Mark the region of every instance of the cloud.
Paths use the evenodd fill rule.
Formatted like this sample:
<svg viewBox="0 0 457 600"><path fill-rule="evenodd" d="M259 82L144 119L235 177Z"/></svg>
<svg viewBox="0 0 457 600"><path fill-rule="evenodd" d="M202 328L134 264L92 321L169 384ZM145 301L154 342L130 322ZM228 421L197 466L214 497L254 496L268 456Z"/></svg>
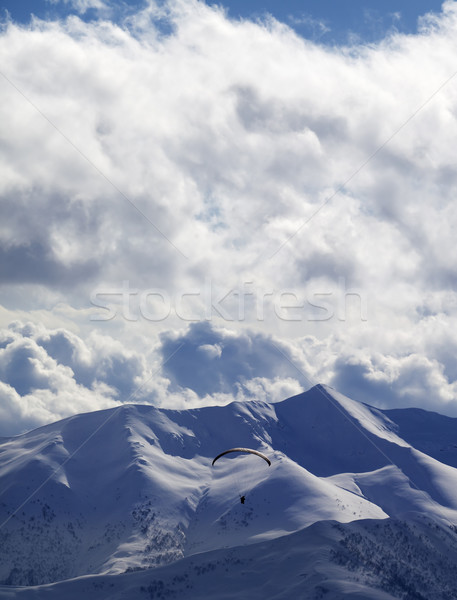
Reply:
<svg viewBox="0 0 457 600"><path fill-rule="evenodd" d="M46 0L51 4L57 4L61 3L65 5L68 5L79 14L85 14L89 9L94 9L98 11L103 11L107 12L108 10L106 3L101 0Z"/></svg>
<svg viewBox="0 0 457 600"><path fill-rule="evenodd" d="M378 294L397 265L400 252L418 286L446 283L454 276L452 240L454 178L452 174L453 152L448 133L454 126L446 87L429 101L406 128L402 126L451 74L454 42L443 27L419 36L393 36L377 46L354 48L351 55L306 43L289 30L273 22L267 25L229 21L223 13L198 3L169 3L168 18L175 32L164 39L152 26L139 32L134 23L146 24L145 13L130 20L131 30L106 22L85 23L74 18L58 23L36 22L33 32L10 25L3 34L3 52L9 58L11 80L49 120L40 113L11 87L5 89L8 157L3 185L11 228L1 239L8 281L69 288L73 301L82 304L95 281L116 285L129 277L142 286L160 283L168 290L178 289L184 279L200 285L203 274L218 279L221 264L231 280L256 268L272 279L264 259L292 235L292 239L276 257L274 268L282 286L294 279L301 288L320 275L365 280L367 267L381 261L372 239L388 238L376 279ZM401 127L401 131L369 163L365 161ZM417 60L431 76L417 81ZM187 261L155 230L155 226L188 257ZM455 10L447 9L447 24L455 23ZM304 225L317 209L312 228ZM319 208L340 189L323 210ZM51 48L61 48L56 58ZM157 15L152 4L148 14ZM27 70L18 68L26 60ZM421 219L424 210L431 218Z"/></svg>
<svg viewBox="0 0 457 600"><path fill-rule="evenodd" d="M161 350L164 363L163 371L171 382L171 389L175 391L182 388L189 388L198 394L201 398L217 394L231 394L235 397L240 389L249 390L251 380L286 378L304 381L305 377L291 360L289 350L282 343L262 334L248 331L238 333L227 329L216 329L207 322L193 324L183 333L162 333L162 346Z"/></svg>
<svg viewBox="0 0 457 600"><path fill-rule="evenodd" d="M218 344L203 344L197 347L197 352L202 352L206 358L212 359L216 358L220 358L222 354L222 347Z"/></svg>
<svg viewBox="0 0 457 600"><path fill-rule="evenodd" d="M448 414L457 417L457 381L450 382L444 374L442 365L437 360L431 360L417 354L411 354L403 357L367 357L361 360L354 357L349 360L337 360L334 368L335 374L331 383L340 391L357 400L383 408L410 407L419 407L429 410L436 410L438 406Z"/></svg>
<svg viewBox="0 0 457 600"><path fill-rule="evenodd" d="M85 341L67 330L48 330L41 326L16 322L7 330L2 331L0 347L0 378L2 382L2 411L12 413L5 421L1 434L21 432L32 424L37 425L87 410L95 410L117 405L121 402L143 401L145 392L150 390L146 387L141 394L141 389L148 375L142 357L127 350L113 339L94 335Z"/></svg>
<svg viewBox="0 0 457 600"><path fill-rule="evenodd" d="M283 23L230 20L224 12L198 1L154 3L116 22L106 17L85 22L75 15L56 21L34 20L28 27L5 22L0 33L0 58L5 79L0 92L0 118L3 123L0 234L2 320L32 321L38 328L30 338L18 329L3 350L2 377L13 399L50 396L50 415L66 414L58 400L67 380L76 409L122 401L153 372L158 373L146 388L155 402L180 404L227 401L254 387L281 390L283 380L304 385L299 371L316 381L338 381L345 390L371 385L373 396L382 403L425 403L424 388L437 409L449 409L457 375L453 363L457 314L455 225L457 181L454 141L457 130L454 59L457 49L457 2L446 2L440 15L424 18L418 35L391 34L376 44L329 48L301 38ZM109 320L95 320L94 292L107 301ZM363 357L388 379L370 380ZM399 376L389 375L388 361L398 362ZM159 363L180 347L161 370ZM415 376L423 385L411 385Z"/></svg>
<svg viewBox="0 0 457 600"><path fill-rule="evenodd" d="M149 366L142 355L128 350L114 339L94 334L84 341L80 337L65 329L52 330L30 323L15 322L0 333L0 411L4 416L0 430L0 435L11 435L80 412L96 410L131 402L152 404L169 408L187 408L210 404L225 404L235 399L239 401L256 399L272 402L302 391L303 376L287 357L293 353L282 343L257 334L214 329L207 323L193 325L181 335L163 334L160 350L161 360Z"/></svg>
<svg viewBox="0 0 457 600"><path fill-rule="evenodd" d="M300 16L292 15L288 15L288 22L293 26L303 26L311 31L313 40L317 40L325 34L331 31L331 30L326 23L325 20L317 19L313 18L313 16L305 13Z"/></svg>

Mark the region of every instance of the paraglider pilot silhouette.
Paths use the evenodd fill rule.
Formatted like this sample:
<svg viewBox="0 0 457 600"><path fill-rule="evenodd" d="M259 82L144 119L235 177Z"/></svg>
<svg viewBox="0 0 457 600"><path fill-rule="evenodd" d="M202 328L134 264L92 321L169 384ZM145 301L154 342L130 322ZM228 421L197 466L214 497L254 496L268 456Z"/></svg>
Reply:
<svg viewBox="0 0 457 600"><path fill-rule="evenodd" d="M212 462L213 467L216 461L227 454L236 452L239 453L244 453L256 455L258 456L267 462L268 466L271 466L271 461L265 455L258 451L252 449L246 448L239 448L235 448L229 449L221 453L214 458ZM245 504L246 497L245 494L240 495L240 500L241 504Z"/></svg>

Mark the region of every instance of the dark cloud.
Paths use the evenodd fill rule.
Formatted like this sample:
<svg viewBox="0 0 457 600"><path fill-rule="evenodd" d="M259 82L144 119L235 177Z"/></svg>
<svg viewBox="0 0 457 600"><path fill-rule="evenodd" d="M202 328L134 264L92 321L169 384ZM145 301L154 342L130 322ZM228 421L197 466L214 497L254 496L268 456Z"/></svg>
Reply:
<svg viewBox="0 0 457 600"><path fill-rule="evenodd" d="M0 244L0 279L7 284L40 284L52 287L57 286L61 287L76 286L82 280L86 281L92 279L99 269L96 259L89 258L79 263L67 266L54 257L47 246L38 240L26 244L7 246Z"/></svg>
<svg viewBox="0 0 457 600"><path fill-rule="evenodd" d="M122 401L127 401L130 394L134 393L136 386L135 379L141 376L144 366L138 356L116 348L109 349L105 348L101 352L96 348L89 348L81 339L65 330L58 330L36 338L37 344L44 348L49 356L55 359L57 363L71 368L73 372L75 381L79 384L89 388L100 382L104 383L117 391L117 397Z"/></svg>
<svg viewBox="0 0 457 600"><path fill-rule="evenodd" d="M14 342L14 336L5 331L4 332L0 332L0 349L3 349L7 347L13 340Z"/></svg>
<svg viewBox="0 0 457 600"><path fill-rule="evenodd" d="M165 375L171 379L172 389L189 388L193 390L201 397L210 394L223 393L236 394L238 388L248 381L257 377L272 379L276 377L290 377L300 380L305 379L298 369L293 366L288 349L268 336L248 331L236 333L221 329L215 329L209 322L193 323L185 333L177 336L168 332L161 335L162 345L161 351L164 363L163 370Z"/></svg>
<svg viewBox="0 0 457 600"><path fill-rule="evenodd" d="M392 386L384 381L375 381L369 378L370 371L367 364L356 363L342 360L338 360L335 365L335 373L331 381L331 385L340 392L353 399L375 406L382 406L386 401L393 406L398 406L398 398L394 392Z"/></svg>
<svg viewBox="0 0 457 600"><path fill-rule="evenodd" d="M12 387L21 395L26 395L37 389L46 389L49 385L49 380L45 373L39 370L40 355L36 345L31 341L26 339L22 342L14 341L4 347L5 349L1 356L0 363L0 368L1 380Z"/></svg>
<svg viewBox="0 0 457 600"><path fill-rule="evenodd" d="M93 280L100 271L100 253L90 253L90 246L95 247L91 241L100 229L100 207L91 210L78 198L75 190L66 193L58 189L63 183L58 181L50 189L45 189L30 181L30 189L10 192L1 204L0 217L9 223L9 230L0 234L0 281L11 286L24 284L37 285L52 289L73 290L85 282Z"/></svg>
<svg viewBox="0 0 457 600"><path fill-rule="evenodd" d="M138 386L138 379L143 375L145 367L140 356L128 351L114 343L94 337L87 343L74 334L64 330L45 331L30 324L26 325L16 324L13 328L15 335L5 336L0 353L0 374L1 380L11 386L21 397L31 393L38 389L58 388L60 384L65 385L66 380L90 390L95 389L101 384L108 386L114 396L121 401L128 401L130 396Z"/></svg>
<svg viewBox="0 0 457 600"><path fill-rule="evenodd" d="M448 381L443 373L443 365L434 360L428 360L417 354L412 354L402 357L390 357L390 365L382 364L382 361L350 359L339 358L334 364L334 375L331 381L331 385L344 394L358 401L383 408L396 408L419 407L428 410L436 410L438 406L448 414L457 415L457 403L453 390L454 381Z"/></svg>

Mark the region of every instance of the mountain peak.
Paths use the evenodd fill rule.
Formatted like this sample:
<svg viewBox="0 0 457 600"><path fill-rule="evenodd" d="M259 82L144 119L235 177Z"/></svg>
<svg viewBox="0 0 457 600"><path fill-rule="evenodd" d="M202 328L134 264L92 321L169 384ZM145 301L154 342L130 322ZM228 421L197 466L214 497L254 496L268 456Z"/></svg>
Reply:
<svg viewBox="0 0 457 600"><path fill-rule="evenodd" d="M154 568L180 560L187 556L281 537L318 522L331 520L342 523L364 519L385 519L414 511L457 522L457 502L454 491L457 484L457 470L421 452L401 437L402 417L352 400L326 385L316 385L308 391L278 403L250 402L178 411L133 404L98 412L78 415L0 443L1 524L0 580L9 584L28 585L94 573L120 573L130 569ZM212 459L225 449L243 447L261 450L271 460L271 466L255 455L230 454L211 466ZM439 440L441 421L434 419L435 435Z"/></svg>

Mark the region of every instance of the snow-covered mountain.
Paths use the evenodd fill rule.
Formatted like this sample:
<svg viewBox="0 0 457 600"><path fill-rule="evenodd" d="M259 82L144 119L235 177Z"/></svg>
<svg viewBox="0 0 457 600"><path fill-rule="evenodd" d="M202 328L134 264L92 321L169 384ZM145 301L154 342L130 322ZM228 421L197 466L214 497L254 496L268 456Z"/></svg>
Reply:
<svg viewBox="0 0 457 600"><path fill-rule="evenodd" d="M376 598L457 599L455 572L457 560L457 420L416 409L382 411L354 401L320 384L307 392L275 404L256 401L182 411L160 409L143 405L126 405L119 408L75 416L0 443L0 598L83 598L94 600L121 598ZM271 459L271 466L255 455L233 453L211 465L213 458L224 449L240 446L261 450Z"/></svg>

